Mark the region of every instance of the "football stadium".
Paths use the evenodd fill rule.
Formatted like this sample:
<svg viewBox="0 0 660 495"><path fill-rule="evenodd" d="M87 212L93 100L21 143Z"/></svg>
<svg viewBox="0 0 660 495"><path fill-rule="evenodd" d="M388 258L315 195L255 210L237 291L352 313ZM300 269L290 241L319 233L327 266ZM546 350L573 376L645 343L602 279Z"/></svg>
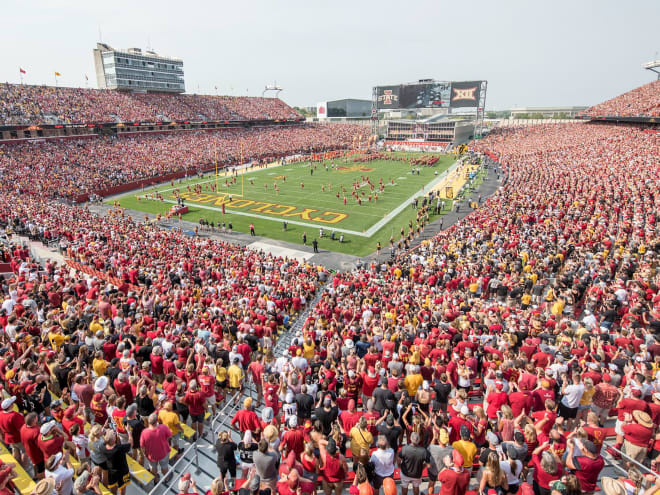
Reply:
<svg viewBox="0 0 660 495"><path fill-rule="evenodd" d="M26 61L0 89L0 324L0 495L472 495L660 495L660 60L637 65L632 76L610 73L611 79L643 81L618 93L590 87L593 101L566 99L561 108L538 80L524 104L547 106L502 111L494 104L518 78L519 56L501 59L509 74L475 62L469 70L432 70L452 79L416 79L401 68L376 69L361 91L368 98L336 98L363 80L345 81L344 64L330 86L331 54L318 71L318 89L296 82L310 71L282 62L301 95L321 102L306 107L292 105L302 96L269 82L259 96L198 89L205 72L171 28L195 31L166 12L151 12L168 29L165 39L182 43L183 58L141 48L115 48L100 38L85 48L89 60L69 63L93 66L97 84L64 85L65 71L54 71L54 84L34 75ZM314 34L367 68L353 43L319 30ZM638 21L641 8L660 14L650 2L625 12L604 1L604 10ZM402 13L401 32L437 42L432 36ZM306 19L306 14L282 5L272 19ZM66 23L77 38L74 22L93 22L90 12L77 12ZM256 74L244 56L224 61ZM18 43L7 59L37 53ZM7 13L14 20L31 17L17 5ZM630 36L624 59L640 55ZM352 25L319 7L336 26ZM466 39L454 49L476 56ZM216 47L194 45L207 60ZM271 22L258 12L254 32ZM273 38L290 47L287 36L279 31ZM583 98L581 83L568 90ZM446 36L463 31L448 24ZM213 29L198 19L200 32ZM54 59L76 58L61 51ZM246 17L235 21L247 30Z"/></svg>

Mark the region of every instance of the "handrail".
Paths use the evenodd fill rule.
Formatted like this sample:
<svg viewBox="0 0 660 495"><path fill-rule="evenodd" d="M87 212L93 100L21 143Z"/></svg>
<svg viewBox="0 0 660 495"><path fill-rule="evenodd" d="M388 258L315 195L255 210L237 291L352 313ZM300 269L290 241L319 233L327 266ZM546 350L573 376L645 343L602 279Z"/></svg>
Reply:
<svg viewBox="0 0 660 495"><path fill-rule="evenodd" d="M628 462L635 465L639 470L645 474L650 474L656 476L656 473L655 473L647 467L627 455L623 451L618 449L612 443L611 445L604 441L603 445L607 447L608 450L612 450L623 458ZM614 463L613 462L612 466L626 473L628 471Z"/></svg>
<svg viewBox="0 0 660 495"><path fill-rule="evenodd" d="M187 458L191 450L195 450L195 454L194 458L188 461L183 470L183 473L194 461L196 466L199 464L198 457L197 446L197 442L194 442L186 449L178 460L172 465L167 473L173 475L178 465ZM167 480L167 484L171 481L170 476L164 475L154 486L149 492L148 495L155 495L157 489Z"/></svg>
<svg viewBox="0 0 660 495"><path fill-rule="evenodd" d="M213 418L211 422L211 430L215 432L214 427L214 426L216 422L223 414L227 407L234 404L234 403L241 391L239 389L234 395L231 399L226 400L226 402L222 408L216 414Z"/></svg>

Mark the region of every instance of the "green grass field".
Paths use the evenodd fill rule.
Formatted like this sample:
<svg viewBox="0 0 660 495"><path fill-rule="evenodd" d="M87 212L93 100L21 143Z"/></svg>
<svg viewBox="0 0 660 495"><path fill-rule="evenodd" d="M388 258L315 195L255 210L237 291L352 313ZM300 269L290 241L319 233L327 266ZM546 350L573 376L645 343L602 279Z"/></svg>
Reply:
<svg viewBox="0 0 660 495"><path fill-rule="evenodd" d="M121 207L152 213L165 214L176 201L175 190L180 193L190 211L182 217L187 221L197 222L202 218L217 225L231 222L234 231L249 232L249 224L254 223L256 235L301 244L304 231L309 245L323 227L325 235L319 242L319 249L364 256L375 251L377 242L381 242L383 249L388 248L390 236L398 240L400 228L404 227L407 233L409 220L416 221L416 211L410 206L412 198L423 195L442 179L442 174L455 160L455 156L440 155L434 167L420 167L420 175L412 174L408 163L397 160L380 160L364 163L341 159L314 164L313 174L309 162L251 170L237 177L234 184L228 183L232 178L217 177L218 192L213 191L217 179L214 174L173 184L164 184L144 192L135 191L118 198ZM162 195L164 201L143 198L155 190ZM362 202L361 206L352 195L354 182ZM447 201L445 212L452 207L451 201ZM330 234L334 231L337 240L330 240ZM342 244L338 240L342 232L345 238ZM283 221L287 221L287 231L283 229ZM380 191L380 181L384 184L384 191ZM226 214L221 214L224 201ZM202 190L195 190L197 183ZM374 187L373 192L367 178Z"/></svg>

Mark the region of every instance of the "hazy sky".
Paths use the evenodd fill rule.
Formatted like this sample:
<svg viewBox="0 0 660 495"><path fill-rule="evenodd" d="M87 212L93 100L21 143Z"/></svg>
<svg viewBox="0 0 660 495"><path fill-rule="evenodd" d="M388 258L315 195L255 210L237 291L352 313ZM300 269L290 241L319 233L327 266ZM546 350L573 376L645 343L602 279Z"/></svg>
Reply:
<svg viewBox="0 0 660 495"><path fill-rule="evenodd" d="M652 80L652 74L640 68L660 51L660 0L536 0L444 1L334 0L152 1L139 0L106 2L44 0L3 2L0 35L0 81L19 82L19 66L27 71L26 84L54 84L54 71L61 72L60 86L85 86L85 74L89 75L89 87L96 87L92 53L101 31L103 41L117 48L150 46L159 53L183 58L187 93L214 93L217 85L221 94L260 95L264 85L275 82L285 88L280 97L292 105L314 106L319 101L343 98L371 98L371 86L434 78L442 80L488 79L487 109L503 109L519 106L592 105Z"/></svg>

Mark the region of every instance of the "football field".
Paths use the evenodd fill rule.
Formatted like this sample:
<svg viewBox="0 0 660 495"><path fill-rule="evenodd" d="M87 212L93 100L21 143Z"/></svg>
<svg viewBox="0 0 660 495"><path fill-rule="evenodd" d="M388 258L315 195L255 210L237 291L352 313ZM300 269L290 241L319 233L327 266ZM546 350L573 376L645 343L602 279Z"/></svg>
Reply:
<svg viewBox="0 0 660 495"><path fill-rule="evenodd" d="M392 236L397 241L403 228L407 234L410 220L415 225L417 211L410 206L413 200L428 193L432 188L441 188L448 168L455 162L455 155L414 155L414 158L438 157L434 166L410 165L403 154L393 154L390 159L363 161L358 157L339 158L322 162L305 162L249 169L244 172L218 174L213 173L179 182L164 184L142 191L134 191L116 199L122 207L152 213L165 215L180 197L189 210L182 218L194 222L204 220L220 228L223 222L228 230L230 222L233 231L249 232L249 225L254 224L256 235L302 245L304 233L310 246L315 237L319 242L319 249L328 250L363 256L376 250L377 241L386 249ZM447 200L445 212L450 209L452 202ZM321 228L324 232L323 238L319 238ZM336 240L330 240L333 232ZM343 234L343 242L338 241Z"/></svg>

